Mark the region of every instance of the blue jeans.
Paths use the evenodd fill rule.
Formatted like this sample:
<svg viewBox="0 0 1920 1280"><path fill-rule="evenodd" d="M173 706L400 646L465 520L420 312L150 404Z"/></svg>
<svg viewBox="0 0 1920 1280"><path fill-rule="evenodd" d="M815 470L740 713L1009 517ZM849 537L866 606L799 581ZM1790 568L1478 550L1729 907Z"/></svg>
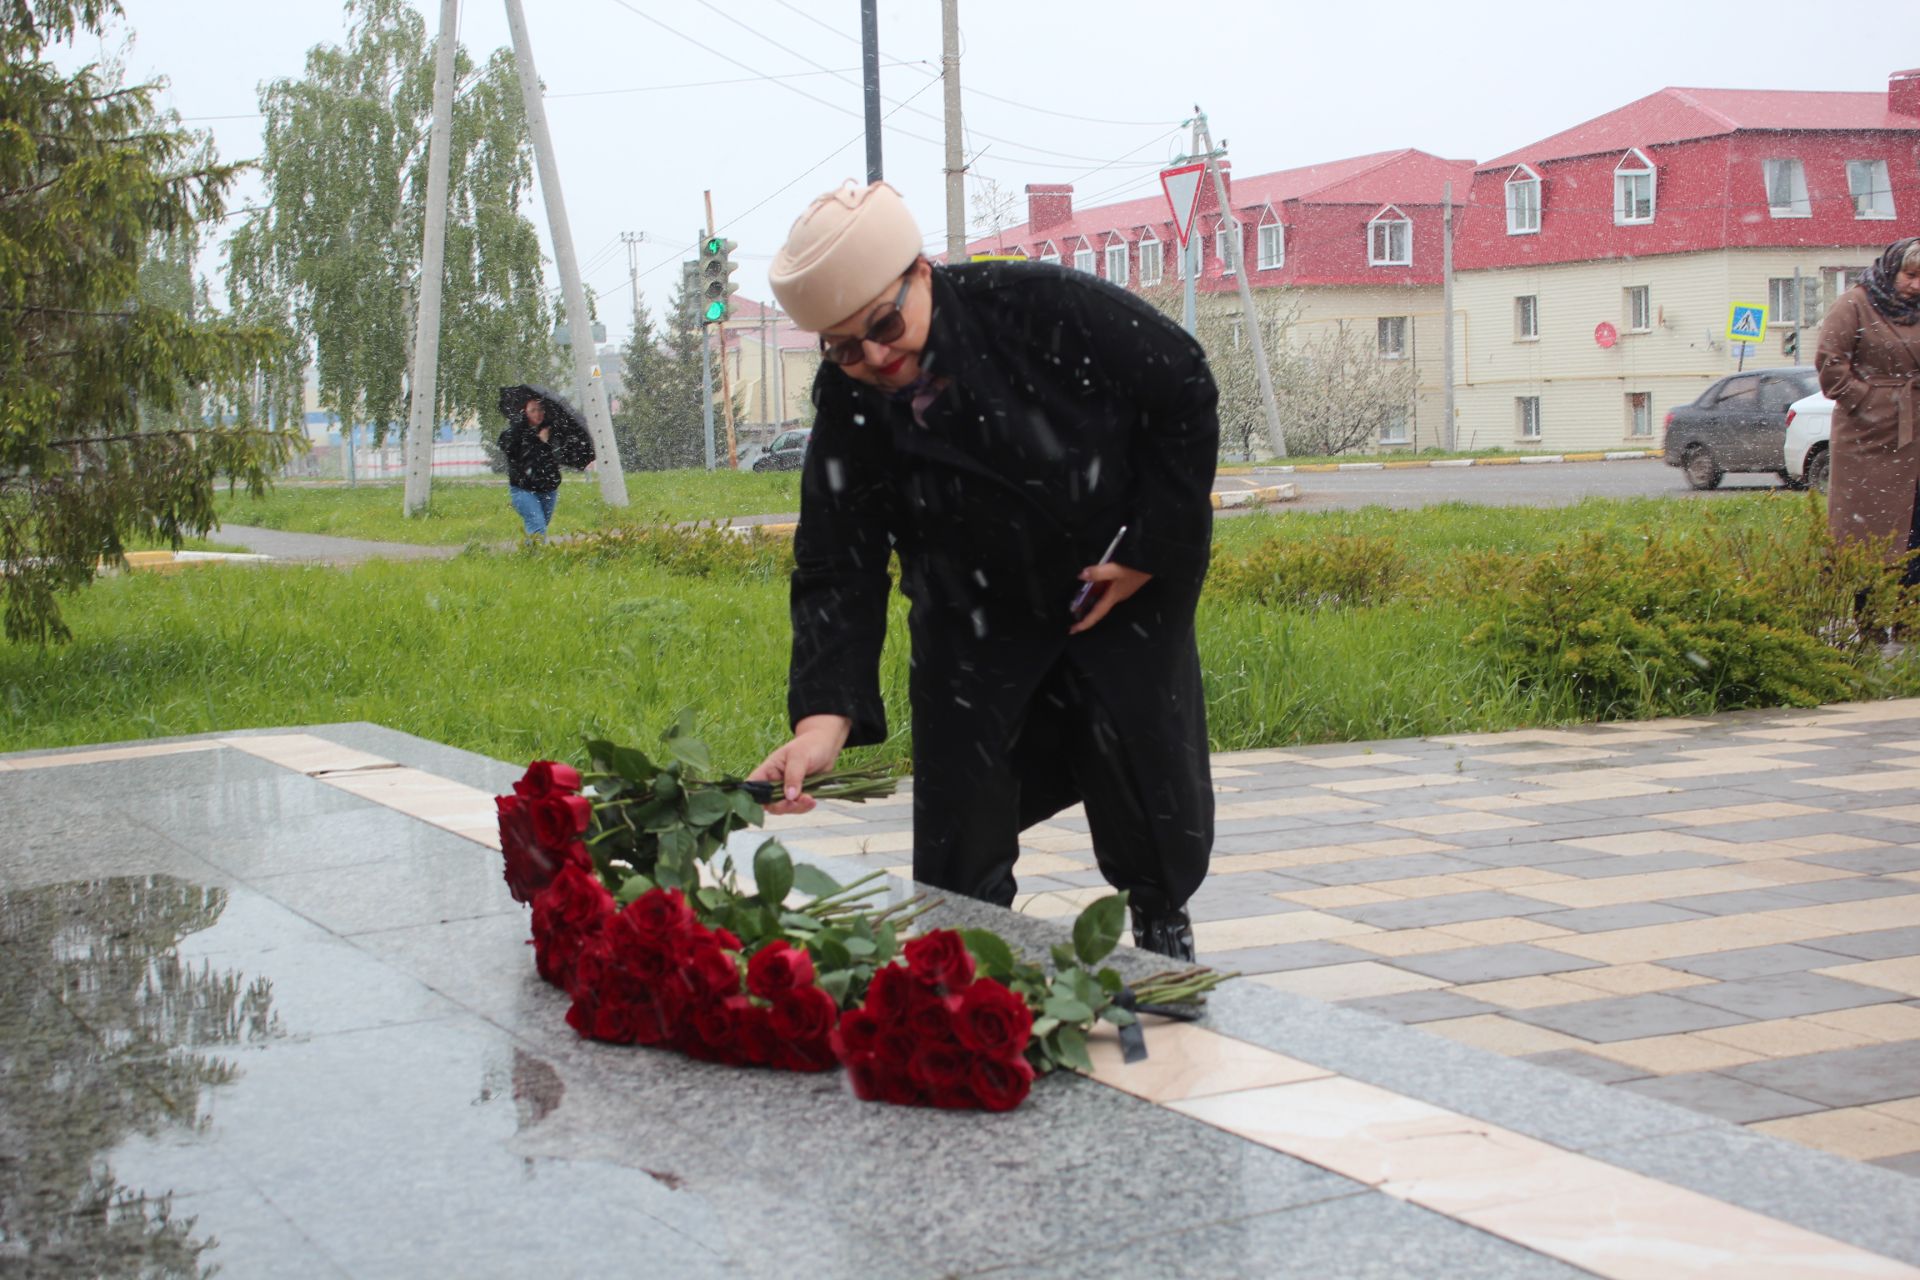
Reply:
<svg viewBox="0 0 1920 1280"><path fill-rule="evenodd" d="M522 519L527 538L544 537L557 503L557 489L537 492L509 486L510 500L514 510Z"/></svg>

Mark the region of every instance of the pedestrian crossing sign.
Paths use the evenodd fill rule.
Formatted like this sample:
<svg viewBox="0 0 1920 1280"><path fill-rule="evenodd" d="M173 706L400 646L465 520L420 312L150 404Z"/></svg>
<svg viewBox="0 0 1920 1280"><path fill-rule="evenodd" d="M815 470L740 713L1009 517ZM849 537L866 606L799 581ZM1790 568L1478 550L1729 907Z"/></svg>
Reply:
<svg viewBox="0 0 1920 1280"><path fill-rule="evenodd" d="M1763 342L1767 325L1767 306L1736 302L1731 305L1727 330L1730 341L1749 343Z"/></svg>

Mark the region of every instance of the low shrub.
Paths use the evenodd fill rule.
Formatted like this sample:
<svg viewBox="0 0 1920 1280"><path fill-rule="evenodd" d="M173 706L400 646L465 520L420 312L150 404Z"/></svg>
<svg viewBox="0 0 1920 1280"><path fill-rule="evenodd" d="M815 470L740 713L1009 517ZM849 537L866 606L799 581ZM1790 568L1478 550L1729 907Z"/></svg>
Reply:
<svg viewBox="0 0 1920 1280"><path fill-rule="evenodd" d="M792 538L763 535L755 531L732 533L719 526L705 525L685 528L661 527L626 527L585 534L532 549L535 553L565 562L593 564L636 563L652 565L678 577L722 577L764 580L785 576L792 567Z"/></svg>
<svg viewBox="0 0 1920 1280"><path fill-rule="evenodd" d="M1207 582L1207 593L1221 600L1293 608L1354 607L1381 603L1392 598L1406 574L1409 559L1397 540L1387 536L1337 534L1308 541L1275 535L1238 554L1216 551Z"/></svg>

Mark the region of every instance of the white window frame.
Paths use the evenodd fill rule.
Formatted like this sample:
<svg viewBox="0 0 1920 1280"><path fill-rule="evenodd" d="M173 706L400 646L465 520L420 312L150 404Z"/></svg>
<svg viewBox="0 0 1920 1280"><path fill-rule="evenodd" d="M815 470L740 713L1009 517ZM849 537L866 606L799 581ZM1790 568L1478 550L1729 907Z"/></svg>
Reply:
<svg viewBox="0 0 1920 1280"><path fill-rule="evenodd" d="M1762 160L1763 180L1770 218L1778 219L1795 218L1811 218L1812 212L1806 181L1804 162L1797 157L1776 157ZM1778 200L1779 195L1785 197L1784 204Z"/></svg>
<svg viewBox="0 0 1920 1280"><path fill-rule="evenodd" d="M1627 437L1633 439L1651 438L1653 434L1653 413L1651 392L1626 392L1626 403L1628 426Z"/></svg>
<svg viewBox="0 0 1920 1280"><path fill-rule="evenodd" d="M1411 443L1409 428L1411 415L1404 410L1395 414L1391 414L1383 421L1378 441L1379 445L1402 445Z"/></svg>
<svg viewBox="0 0 1920 1280"><path fill-rule="evenodd" d="M1657 170L1645 153L1636 147L1628 150L1614 169L1614 223L1620 226L1653 224L1657 215ZM1644 216L1637 216L1634 211L1637 202L1633 193L1633 184L1644 178L1646 185L1645 201L1646 209Z"/></svg>
<svg viewBox="0 0 1920 1280"><path fill-rule="evenodd" d="M1540 396L1534 395L1515 397L1517 438L1524 441L1539 441L1542 437Z"/></svg>
<svg viewBox="0 0 1920 1280"><path fill-rule="evenodd" d="M1283 267L1285 263L1285 239L1284 226L1277 220L1262 223L1258 228L1257 270L1271 270ZM1270 209L1267 216L1272 216Z"/></svg>
<svg viewBox="0 0 1920 1280"><path fill-rule="evenodd" d="M1516 295L1514 300L1515 312L1515 322L1514 329L1516 342L1533 342L1539 340L1539 307L1537 294L1530 295Z"/></svg>
<svg viewBox="0 0 1920 1280"><path fill-rule="evenodd" d="M1768 320L1770 327L1792 326L1798 328L1806 327L1813 323L1820 310L1822 283L1818 273L1803 273L1800 278L1801 290L1797 301L1793 296L1793 277L1773 277L1769 279Z"/></svg>
<svg viewBox="0 0 1920 1280"><path fill-rule="evenodd" d="M1041 245L1041 251L1037 256L1036 260L1045 263L1050 263L1057 266L1061 264L1061 255L1057 246L1050 240Z"/></svg>
<svg viewBox="0 0 1920 1280"><path fill-rule="evenodd" d="M1505 183L1506 215L1507 234L1511 236L1539 233L1541 217L1541 182L1538 174L1525 164L1520 164L1511 171Z"/></svg>
<svg viewBox="0 0 1920 1280"><path fill-rule="evenodd" d="M1091 275L1098 275L1098 255L1086 238L1083 236L1078 238L1073 254L1073 268Z"/></svg>
<svg viewBox="0 0 1920 1280"><path fill-rule="evenodd" d="M1224 276L1232 276L1234 272L1234 258L1232 252L1232 240L1237 224L1230 218L1222 218L1214 234L1215 254L1220 264L1220 273Z"/></svg>
<svg viewBox="0 0 1920 1280"><path fill-rule="evenodd" d="M1846 169L1849 192L1856 220L1890 220L1896 216L1888 162L1883 159L1847 160ZM1863 194L1871 201L1884 200L1883 208L1870 203L1863 212L1862 199ZM1864 176L1866 189L1863 193L1861 180Z"/></svg>
<svg viewBox="0 0 1920 1280"><path fill-rule="evenodd" d="M1368 261L1370 267L1403 267L1412 265L1413 221L1398 208L1390 205L1384 207L1368 222ZM1394 233L1397 228L1401 237L1400 256L1394 256ZM1384 231L1384 246L1381 238Z"/></svg>
<svg viewBox="0 0 1920 1280"><path fill-rule="evenodd" d="M1104 261L1102 265L1106 279L1117 286L1123 288L1127 286L1129 277L1128 262L1128 247L1126 241L1116 232L1111 232L1108 237L1104 247Z"/></svg>
<svg viewBox="0 0 1920 1280"><path fill-rule="evenodd" d="M1160 240L1149 230L1138 243L1139 264L1139 282L1142 288L1158 286L1162 281L1164 270L1164 251Z"/></svg>
<svg viewBox="0 0 1920 1280"><path fill-rule="evenodd" d="M1653 319L1652 306L1650 298L1650 286L1627 286L1624 291L1625 331L1632 333L1651 332Z"/></svg>
<svg viewBox="0 0 1920 1280"><path fill-rule="evenodd" d="M1401 360L1406 358L1410 323L1409 316L1380 316L1377 321L1377 337L1379 358L1387 360ZM1395 342L1389 344L1389 334L1395 335Z"/></svg>

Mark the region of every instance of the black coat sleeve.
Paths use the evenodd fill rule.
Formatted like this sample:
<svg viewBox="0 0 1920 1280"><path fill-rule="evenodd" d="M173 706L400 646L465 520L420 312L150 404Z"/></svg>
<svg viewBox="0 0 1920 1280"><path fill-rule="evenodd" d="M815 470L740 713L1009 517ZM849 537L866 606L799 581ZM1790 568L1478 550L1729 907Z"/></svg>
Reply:
<svg viewBox="0 0 1920 1280"><path fill-rule="evenodd" d="M589 432L586 426L569 421L552 432L551 442L556 458L562 465L576 469L582 469L596 461L596 450Z"/></svg>
<svg viewBox="0 0 1920 1280"><path fill-rule="evenodd" d="M522 422L511 422L500 434L497 440L497 445L510 464L524 464L526 440L529 435Z"/></svg>
<svg viewBox="0 0 1920 1280"><path fill-rule="evenodd" d="M814 381L816 418L802 474L800 520L796 536L790 602L793 637L787 706L792 723L814 714L837 714L853 720L849 746L871 745L887 738L887 725L878 669L887 626L894 503L886 426L877 413L859 422L854 389L838 368L825 367Z"/></svg>

